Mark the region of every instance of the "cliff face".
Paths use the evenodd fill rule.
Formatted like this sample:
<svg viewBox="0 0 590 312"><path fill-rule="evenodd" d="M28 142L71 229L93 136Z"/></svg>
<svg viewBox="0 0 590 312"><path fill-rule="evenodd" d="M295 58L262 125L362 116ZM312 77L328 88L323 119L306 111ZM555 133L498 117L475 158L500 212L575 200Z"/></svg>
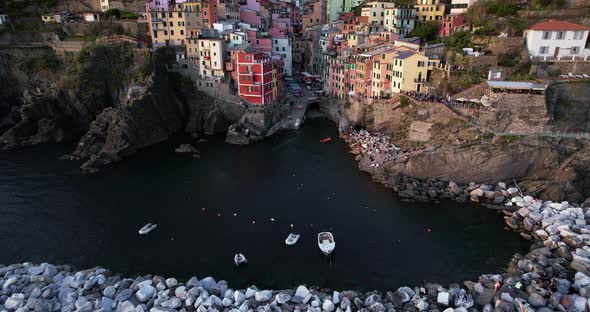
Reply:
<svg viewBox="0 0 590 312"><path fill-rule="evenodd" d="M50 49L36 51L24 50L2 51L2 57L8 61L1 64L0 79L11 81L10 93L4 95L2 108L5 130L0 137L0 145L5 149L13 149L50 142L60 142L67 138L77 137L87 130L90 123L104 108L116 105L121 95L133 79L124 73L133 66L133 54L122 46L115 47L98 47L78 57L59 61Z"/></svg>
<svg viewBox="0 0 590 312"><path fill-rule="evenodd" d="M160 81L157 89L150 80L147 87L131 89L129 100L116 106L104 109L90 125L89 131L81 139L76 149L72 154L70 158L87 161L82 165L82 169L93 169L108 165L136 152L140 148L164 141L172 134L181 130L185 123L186 113L183 101L176 96L174 92L169 92L165 81ZM135 92L137 97L132 97Z"/></svg>
<svg viewBox="0 0 590 312"><path fill-rule="evenodd" d="M196 91L193 84L177 75L161 70L151 74L147 80L139 78L147 63L146 55L139 55L123 46L98 46L74 58L63 60L63 64L47 69L33 68L25 71L19 64L24 64L32 58L47 57L52 51L45 51L33 56L21 56L17 53L5 53L10 61L0 63L0 83L15 81L14 87L0 91L0 145L5 149L14 149L44 143L81 139L75 151L64 158L85 161L81 168L92 170L116 162L144 147L164 141L171 135L183 130L195 136L205 133L212 134L226 131L229 124L238 120L241 116L240 110L226 103L222 104L200 92ZM39 72L49 72L43 75Z"/></svg>
<svg viewBox="0 0 590 312"><path fill-rule="evenodd" d="M543 199L562 200L581 202L590 196L590 146L586 140L538 138L528 137L495 136L470 125L464 119L442 105L427 103L413 103L406 107L387 101L372 100L369 104L354 100L345 108L340 109L344 114L341 118L364 128L389 134L393 138L393 143L409 153L406 161L392 164L385 168L374 168L369 166L370 161L360 162L361 169L374 175L376 179L385 182L393 176L400 175L421 179L434 178L464 184L471 182L491 182L515 180L529 192Z"/></svg>

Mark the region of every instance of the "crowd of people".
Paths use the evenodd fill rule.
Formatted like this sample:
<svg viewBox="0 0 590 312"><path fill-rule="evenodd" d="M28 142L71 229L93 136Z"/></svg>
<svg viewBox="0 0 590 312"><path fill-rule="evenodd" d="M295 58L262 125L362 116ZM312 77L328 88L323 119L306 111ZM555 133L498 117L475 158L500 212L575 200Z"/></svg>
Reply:
<svg viewBox="0 0 590 312"><path fill-rule="evenodd" d="M361 153L368 156L370 161L370 167L379 167L384 164L401 156L400 149L391 143L389 136L376 132L370 132L364 129L356 130L351 127L348 132L348 142L353 149L357 148L360 149Z"/></svg>
<svg viewBox="0 0 590 312"><path fill-rule="evenodd" d="M450 97L447 96L447 98L430 94L417 92L415 91L402 91L402 95L403 94L409 97L410 97L419 102L437 102L445 104L448 104L450 101Z"/></svg>

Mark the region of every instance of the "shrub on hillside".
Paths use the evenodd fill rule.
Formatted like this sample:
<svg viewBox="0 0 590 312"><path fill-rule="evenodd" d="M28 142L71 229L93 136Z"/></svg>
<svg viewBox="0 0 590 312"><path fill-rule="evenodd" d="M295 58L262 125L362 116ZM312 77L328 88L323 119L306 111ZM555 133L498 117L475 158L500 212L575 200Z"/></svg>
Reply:
<svg viewBox="0 0 590 312"><path fill-rule="evenodd" d="M435 39L438 31L438 27L439 27L438 23L434 21L430 21L426 22L423 22L417 23L413 31L407 36L412 37L418 37L422 38L426 41L431 41Z"/></svg>
<svg viewBox="0 0 590 312"><path fill-rule="evenodd" d="M401 96L400 99L400 106L401 108L405 108L405 107L409 106L410 102L410 100L405 96Z"/></svg>

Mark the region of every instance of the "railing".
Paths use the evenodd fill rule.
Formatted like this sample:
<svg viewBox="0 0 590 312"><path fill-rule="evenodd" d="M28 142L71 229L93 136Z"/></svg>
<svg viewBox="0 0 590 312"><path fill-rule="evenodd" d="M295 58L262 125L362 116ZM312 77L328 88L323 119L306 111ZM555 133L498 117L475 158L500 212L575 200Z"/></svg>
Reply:
<svg viewBox="0 0 590 312"><path fill-rule="evenodd" d="M530 56L530 60L534 61L549 62L590 62L590 55L571 55L563 56L561 55L556 57L554 56L550 56L546 55L544 56Z"/></svg>
<svg viewBox="0 0 590 312"><path fill-rule="evenodd" d="M426 82L426 79L422 78L416 78L415 77L414 82L418 83L422 83Z"/></svg>

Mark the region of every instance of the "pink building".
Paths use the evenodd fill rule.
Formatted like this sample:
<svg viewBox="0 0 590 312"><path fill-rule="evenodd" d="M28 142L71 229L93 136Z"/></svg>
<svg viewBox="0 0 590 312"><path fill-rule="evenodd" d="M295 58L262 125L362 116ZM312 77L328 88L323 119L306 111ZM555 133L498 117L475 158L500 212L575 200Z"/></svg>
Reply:
<svg viewBox="0 0 590 312"><path fill-rule="evenodd" d="M240 18L241 22L249 24L253 27L259 28L262 24L261 17L261 15L259 11L252 10L254 9L244 8L246 9L241 9L240 14Z"/></svg>
<svg viewBox="0 0 590 312"><path fill-rule="evenodd" d="M464 25L464 14L450 14L445 16L440 22L438 36L441 37L447 37L454 32L462 29Z"/></svg>
<svg viewBox="0 0 590 312"><path fill-rule="evenodd" d="M283 14L273 13L272 16L272 28L276 28L279 29L284 30L289 33L293 33L293 28L291 18L287 15Z"/></svg>
<svg viewBox="0 0 590 312"><path fill-rule="evenodd" d="M255 30L248 30L246 31L247 33L248 43L250 43L253 49L254 50L262 52L267 54L270 56L272 52L272 41L271 37L265 36L266 37L261 37L259 33Z"/></svg>
<svg viewBox="0 0 590 312"><path fill-rule="evenodd" d="M245 3L242 1L240 1L240 8L241 10L248 9L258 12L260 12L260 1L256 0L246 0Z"/></svg>
<svg viewBox="0 0 590 312"><path fill-rule="evenodd" d="M271 27L269 31L270 31L271 37L276 38L286 38L287 36L287 31L284 29L279 28L275 27Z"/></svg>

